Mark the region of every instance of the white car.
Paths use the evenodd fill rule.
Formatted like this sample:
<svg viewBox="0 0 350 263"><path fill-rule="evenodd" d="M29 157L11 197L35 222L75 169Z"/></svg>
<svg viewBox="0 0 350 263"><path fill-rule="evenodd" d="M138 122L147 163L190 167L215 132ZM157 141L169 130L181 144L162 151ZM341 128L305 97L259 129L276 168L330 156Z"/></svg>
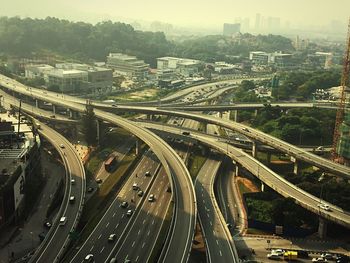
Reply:
<svg viewBox="0 0 350 263"><path fill-rule="evenodd" d="M313 257L312 262L327 262L327 259L320 257L318 258L314 258Z"/></svg>
<svg viewBox="0 0 350 263"><path fill-rule="evenodd" d="M148 200L149 202L153 202L155 200L155 196L152 194L150 194Z"/></svg>
<svg viewBox="0 0 350 263"><path fill-rule="evenodd" d="M87 262L94 262L94 258L93 254L89 254L85 257L84 261Z"/></svg>
<svg viewBox="0 0 350 263"><path fill-rule="evenodd" d="M66 147L62 144L58 145L60 146L60 148L64 149Z"/></svg>
<svg viewBox="0 0 350 263"><path fill-rule="evenodd" d="M318 207L327 211L330 211L331 210L329 205L323 203L319 203L321 204L318 204Z"/></svg>
<svg viewBox="0 0 350 263"><path fill-rule="evenodd" d="M272 251L271 249L271 254L275 254L279 256L283 256L285 252L283 249L273 249Z"/></svg>
<svg viewBox="0 0 350 263"><path fill-rule="evenodd" d="M278 259L276 260L280 259L280 256L278 254L274 253L269 253L268 255L267 253L267 258L270 259Z"/></svg>

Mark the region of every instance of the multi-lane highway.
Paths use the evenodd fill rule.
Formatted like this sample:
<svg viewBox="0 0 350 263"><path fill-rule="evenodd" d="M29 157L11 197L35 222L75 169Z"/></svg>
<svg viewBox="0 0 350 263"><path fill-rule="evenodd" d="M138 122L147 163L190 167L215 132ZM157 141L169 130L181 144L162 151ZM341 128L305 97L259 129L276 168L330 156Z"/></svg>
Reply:
<svg viewBox="0 0 350 263"><path fill-rule="evenodd" d="M64 197L62 204L50 230L45 239L32 257L30 262L40 262L44 263L49 262L57 262L63 254L69 243L69 233L75 229L81 214L84 202L85 192L85 173L83 165L73 146L60 134L44 124L37 121L35 122L40 125L39 134L47 139L57 150L62 158L66 168L65 185L66 185ZM64 225L60 225L59 221L61 217L66 217L66 221ZM75 201L72 203L68 201L71 196L75 196ZM71 179L75 180L75 184L71 184Z"/></svg>
<svg viewBox="0 0 350 263"><path fill-rule="evenodd" d="M192 130L189 136L193 140L197 140L227 155L237 163L259 178L263 182L277 192L286 197L291 197L299 204L312 212L332 221L342 225L348 228L350 227L350 213L338 207L308 193L289 182L242 150L228 144L219 137L208 135ZM152 123L141 123L139 124L150 129L157 130L160 132L167 132L181 137L182 130L176 127L163 125ZM328 204L331 209L327 211L319 207L320 203Z"/></svg>
<svg viewBox="0 0 350 263"><path fill-rule="evenodd" d="M95 109L95 113L96 117L104 121L120 126L136 136L149 145L162 164L170 180L175 198L174 202L175 208L175 212L172 223L172 231L169 237L166 249L162 255L162 262L186 262L190 252L195 229L197 209L196 208L196 199L193 185L188 171L181 159L172 148L156 135L149 131L134 124L133 122L104 111ZM57 99L60 94L52 96L42 91L20 85L3 76L0 80L1 85L20 93L35 98L79 112L85 112L85 106L67 100L64 98Z"/></svg>
<svg viewBox="0 0 350 263"><path fill-rule="evenodd" d="M159 163L151 151L147 151L134 171L126 182L97 225L86 240L81 246L79 250L71 260L71 262L83 262L85 257L89 254L92 254L96 263L101 262L105 262L110 255L112 255L116 246L123 242L123 237L130 228L130 224L134 221L134 217L141 212L140 206L149 191L151 185L155 179L159 169ZM115 234L117 238L112 242L108 240L108 239L111 234ZM142 190L145 194L140 197L137 192ZM122 202L128 202L127 207L121 207ZM132 215L128 217L127 213L128 209L132 211ZM133 189L133 184L137 184L138 189ZM142 217L145 218L147 214L142 212ZM150 172L150 176L145 176L146 172ZM123 262L125 258L118 258Z"/></svg>
<svg viewBox="0 0 350 263"><path fill-rule="evenodd" d="M214 193L214 182L219 168L222 162L220 161L208 159L204 164L198 174L195 183L195 188L198 199L198 209L199 217L206 244L208 262L220 262L224 263L229 262L236 262L235 248L232 237L216 201Z"/></svg>

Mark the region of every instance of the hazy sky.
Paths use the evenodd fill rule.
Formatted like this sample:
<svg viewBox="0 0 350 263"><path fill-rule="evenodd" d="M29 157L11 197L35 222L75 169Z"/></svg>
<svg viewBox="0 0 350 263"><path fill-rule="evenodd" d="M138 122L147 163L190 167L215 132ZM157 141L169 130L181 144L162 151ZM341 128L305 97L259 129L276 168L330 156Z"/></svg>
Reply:
<svg viewBox="0 0 350 263"><path fill-rule="evenodd" d="M23 17L27 16L32 17L41 17L52 16L74 20L89 20L94 23L98 20L115 19L119 17L151 21L156 20L167 22L179 25L201 25L206 26L211 25L215 26L220 25L224 22L234 22L235 17L250 17L250 25L254 25L255 18L255 14L259 13L265 16L270 16L281 17L281 21L290 21L291 25L305 24L308 25L327 25L333 19L346 22L350 14L350 0L54 0L0 0L0 15L13 16L18 15Z"/></svg>

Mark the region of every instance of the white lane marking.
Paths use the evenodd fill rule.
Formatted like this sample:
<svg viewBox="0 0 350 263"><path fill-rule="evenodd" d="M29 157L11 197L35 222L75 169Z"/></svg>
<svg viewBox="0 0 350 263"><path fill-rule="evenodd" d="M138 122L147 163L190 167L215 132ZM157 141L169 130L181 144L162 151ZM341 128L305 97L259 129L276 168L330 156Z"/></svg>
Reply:
<svg viewBox="0 0 350 263"><path fill-rule="evenodd" d="M115 229L119 226L119 222L115 227Z"/></svg>
<svg viewBox="0 0 350 263"><path fill-rule="evenodd" d="M113 217L115 217L116 213L115 214L114 212Z"/></svg>
<svg viewBox="0 0 350 263"><path fill-rule="evenodd" d="M109 225L109 221L106 225L106 229Z"/></svg>
<svg viewBox="0 0 350 263"><path fill-rule="evenodd" d="M98 238L99 240L101 238L102 234L100 234Z"/></svg>
<svg viewBox="0 0 350 263"><path fill-rule="evenodd" d="M220 256L222 256L222 253L220 249L219 254L220 252Z"/></svg>
<svg viewBox="0 0 350 263"><path fill-rule="evenodd" d="M145 218L143 221L143 224L145 224L146 220Z"/></svg>
<svg viewBox="0 0 350 263"><path fill-rule="evenodd" d="M139 258L139 256L137 256L135 260L135 262L137 262Z"/></svg>
<svg viewBox="0 0 350 263"><path fill-rule="evenodd" d="M152 225L153 225L155 221L154 222L154 218L152 221Z"/></svg>
<svg viewBox="0 0 350 263"><path fill-rule="evenodd" d="M103 247L100 252L100 255L102 253L105 247Z"/></svg>
<svg viewBox="0 0 350 263"><path fill-rule="evenodd" d="M132 246L133 248L135 244L135 241L133 241Z"/></svg>
<svg viewBox="0 0 350 263"><path fill-rule="evenodd" d="M143 249L145 245L145 242L143 242L142 247Z"/></svg>
<svg viewBox="0 0 350 263"><path fill-rule="evenodd" d="M150 229L147 233L147 235L148 237L150 233Z"/></svg>
<svg viewBox="0 0 350 263"><path fill-rule="evenodd" d="M94 246L93 245L90 249L90 252L93 250Z"/></svg>
<svg viewBox="0 0 350 263"><path fill-rule="evenodd" d="M141 230L139 230L138 232L138 236L140 234Z"/></svg>
<svg viewBox="0 0 350 263"><path fill-rule="evenodd" d="M217 245L219 245L217 238L216 241Z"/></svg>

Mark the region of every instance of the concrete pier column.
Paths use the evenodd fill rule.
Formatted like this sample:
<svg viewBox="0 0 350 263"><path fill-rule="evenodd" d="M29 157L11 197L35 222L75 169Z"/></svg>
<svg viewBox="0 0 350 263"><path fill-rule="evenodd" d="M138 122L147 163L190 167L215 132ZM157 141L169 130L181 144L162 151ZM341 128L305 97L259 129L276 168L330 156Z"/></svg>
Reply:
<svg viewBox="0 0 350 263"><path fill-rule="evenodd" d="M204 124L203 127L203 132L206 133L207 133L207 129L208 125L207 123L202 123Z"/></svg>
<svg viewBox="0 0 350 263"><path fill-rule="evenodd" d="M271 153L267 153L267 164L270 164L271 162Z"/></svg>
<svg viewBox="0 0 350 263"><path fill-rule="evenodd" d="M239 167L236 163L235 170L235 176L238 176L240 171L239 172Z"/></svg>
<svg viewBox="0 0 350 263"><path fill-rule="evenodd" d="M319 221L318 234L319 238L324 239L326 238L327 234L327 222L324 218L320 217L319 216Z"/></svg>
<svg viewBox="0 0 350 263"><path fill-rule="evenodd" d="M233 111L234 115L234 119L232 119L236 122L238 122L238 110L235 110Z"/></svg>
<svg viewBox="0 0 350 263"><path fill-rule="evenodd" d="M298 160L295 160L294 163L293 173L296 175L298 175L300 171L300 164Z"/></svg>
<svg viewBox="0 0 350 263"><path fill-rule="evenodd" d="M69 117L70 119L74 119L74 113L71 109L67 109L69 110Z"/></svg>
<svg viewBox="0 0 350 263"><path fill-rule="evenodd" d="M55 116L56 112L56 106L54 105L52 105L53 109L53 113Z"/></svg>
<svg viewBox="0 0 350 263"><path fill-rule="evenodd" d="M39 102L36 98L35 103L36 108L39 108Z"/></svg>
<svg viewBox="0 0 350 263"><path fill-rule="evenodd" d="M255 109L254 112L254 117L257 117L258 113L258 109Z"/></svg>
<svg viewBox="0 0 350 263"><path fill-rule="evenodd" d="M96 136L97 144L101 143L100 142L100 121L98 120L96 120Z"/></svg>
<svg viewBox="0 0 350 263"><path fill-rule="evenodd" d="M257 151L258 153L257 148L257 142L255 141L253 141L252 146L252 155L255 159L257 156Z"/></svg>
<svg viewBox="0 0 350 263"><path fill-rule="evenodd" d="M223 116L223 112L221 110L219 113L219 118L222 118Z"/></svg>
<svg viewBox="0 0 350 263"><path fill-rule="evenodd" d="M141 144L142 142L138 139L136 139L135 154L138 155L141 151Z"/></svg>

